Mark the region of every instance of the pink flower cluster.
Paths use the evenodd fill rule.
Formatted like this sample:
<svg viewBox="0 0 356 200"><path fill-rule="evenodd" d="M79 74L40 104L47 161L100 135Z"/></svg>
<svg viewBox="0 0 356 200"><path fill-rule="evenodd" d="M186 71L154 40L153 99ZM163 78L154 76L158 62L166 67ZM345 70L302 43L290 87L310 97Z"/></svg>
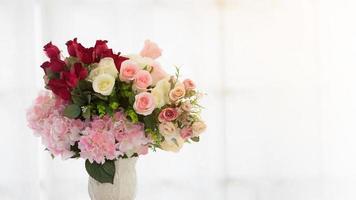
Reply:
<svg viewBox="0 0 356 200"><path fill-rule="evenodd" d="M62 114L66 104L61 98L56 98L49 92L42 92L36 99L33 106L27 111L27 118L29 125L29 127L33 129L36 135L40 136L42 138L42 142L46 147L54 156L61 155L63 159L69 158L74 155L70 148L75 142L79 140L80 136L80 131L84 129L84 124L81 120L77 119L70 119L63 116Z"/></svg>
<svg viewBox="0 0 356 200"><path fill-rule="evenodd" d="M144 128L142 124L129 122L121 110L115 113L113 117L106 115L103 118L95 117L90 121L85 122L79 119L69 119L63 115L63 111L67 103L60 98L56 98L51 92L42 92L36 99L32 107L27 112L27 118L29 127L34 130L35 134L41 137L43 143L50 152L55 156L61 156L65 159L74 156L76 152L72 151L71 147L78 143L80 157L87 159L91 162L104 163L106 159L113 160L120 156L126 155L131 156L135 154L140 155L147 154L149 145L151 140L145 136Z"/></svg>
<svg viewBox="0 0 356 200"><path fill-rule="evenodd" d="M91 121L82 133L84 134L80 139L78 146L80 150L80 156L85 159L87 159L91 162L104 163L106 159L112 160L120 156L126 155L130 157L135 154L140 155L147 154L150 141L145 135L143 125L136 123L132 123L127 120L122 111L117 111L113 117L107 115L102 118L96 117Z"/></svg>

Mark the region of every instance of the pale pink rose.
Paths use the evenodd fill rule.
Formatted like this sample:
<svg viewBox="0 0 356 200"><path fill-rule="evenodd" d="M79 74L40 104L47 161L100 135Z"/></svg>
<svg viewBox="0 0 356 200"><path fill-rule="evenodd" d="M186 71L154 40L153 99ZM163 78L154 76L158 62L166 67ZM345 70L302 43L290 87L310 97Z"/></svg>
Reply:
<svg viewBox="0 0 356 200"><path fill-rule="evenodd" d="M183 128L182 128L180 132L180 136L184 139L190 138L193 134L193 132L192 127L185 127Z"/></svg>
<svg viewBox="0 0 356 200"><path fill-rule="evenodd" d="M186 90L194 90L196 87L195 83L191 80L189 79L185 79L183 82L184 85Z"/></svg>
<svg viewBox="0 0 356 200"><path fill-rule="evenodd" d="M158 116L160 122L169 122L175 120L178 116L178 114L177 109L173 108L166 108L164 109L160 112L159 117Z"/></svg>
<svg viewBox="0 0 356 200"><path fill-rule="evenodd" d="M174 123L170 122L163 122L159 124L159 130L162 135L167 136L172 136L174 135L178 132L178 128Z"/></svg>
<svg viewBox="0 0 356 200"><path fill-rule="evenodd" d="M156 85L158 81L159 81L167 77L168 77L168 75L162 68L158 62L154 61L151 66L152 68L150 72L151 72L151 75L153 80L152 85Z"/></svg>
<svg viewBox="0 0 356 200"><path fill-rule="evenodd" d="M129 82L133 80L136 74L139 70L137 63L131 60L127 60L123 62L122 62L120 70L119 78L120 80L125 82Z"/></svg>
<svg viewBox="0 0 356 200"><path fill-rule="evenodd" d="M146 116L152 113L156 105L155 104L154 98L152 94L147 92L142 92L135 96L135 101L133 107L135 109L136 113Z"/></svg>
<svg viewBox="0 0 356 200"><path fill-rule="evenodd" d="M146 90L146 88L152 84L152 79L151 75L148 71L144 70L139 70L136 74L134 78L134 88L139 89L137 90L142 91Z"/></svg>
<svg viewBox="0 0 356 200"><path fill-rule="evenodd" d="M184 97L186 93L185 88L183 84L176 84L175 88L174 88L170 91L169 96L170 100L174 102Z"/></svg>
<svg viewBox="0 0 356 200"><path fill-rule="evenodd" d="M187 102L182 103L180 107L183 111L190 112L192 107L191 103L189 101L185 101Z"/></svg>
<svg viewBox="0 0 356 200"><path fill-rule="evenodd" d="M194 136L198 136L203 132L206 130L206 124L204 122L200 121L197 121L193 123L192 126L193 134Z"/></svg>
<svg viewBox="0 0 356 200"><path fill-rule="evenodd" d="M146 40L143 48L140 53L141 56L145 57L149 57L153 59L155 59L161 56L161 54L162 50L160 49L156 43L149 41L151 40Z"/></svg>

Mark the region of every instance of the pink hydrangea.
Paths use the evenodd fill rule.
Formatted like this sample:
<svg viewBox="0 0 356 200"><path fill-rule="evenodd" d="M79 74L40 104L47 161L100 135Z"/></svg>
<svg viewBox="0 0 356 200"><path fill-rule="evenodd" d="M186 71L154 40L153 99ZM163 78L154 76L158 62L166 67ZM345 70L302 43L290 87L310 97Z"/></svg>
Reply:
<svg viewBox="0 0 356 200"><path fill-rule="evenodd" d="M80 139L80 133L84 127L84 123L80 120L76 120L67 118L63 116L63 110L67 104L59 98L57 98L48 92L41 92L39 96L36 99L33 105L27 112L27 118L29 127L33 129L36 135L41 137L42 142L49 151L55 156L60 155L65 159L69 158L74 155L74 152L70 151L70 146Z"/></svg>
<svg viewBox="0 0 356 200"><path fill-rule="evenodd" d="M86 135L81 137L81 138L78 144L79 149L81 150L80 155L82 158L87 159L92 163L94 161L98 163L104 163L106 158L107 159L112 160L116 158L118 156L118 152L116 151L115 138L111 133L104 131L105 132L100 132L96 130L88 128L84 131L88 134Z"/></svg>

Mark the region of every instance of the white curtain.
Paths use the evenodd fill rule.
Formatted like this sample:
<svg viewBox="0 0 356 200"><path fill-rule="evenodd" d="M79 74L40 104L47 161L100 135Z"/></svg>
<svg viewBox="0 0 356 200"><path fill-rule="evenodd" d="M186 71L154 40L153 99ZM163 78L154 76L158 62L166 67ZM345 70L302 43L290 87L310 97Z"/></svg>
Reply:
<svg viewBox="0 0 356 200"><path fill-rule="evenodd" d="M356 59L356 1L350 0L144 0L0 0L0 123L1 127L0 140L0 200L80 200L89 199L87 192L87 176L82 160L52 159L26 125L25 111L42 86L42 71L39 66L45 58L42 52L42 45L51 41L65 50L64 42L75 37L88 46L93 44L96 39L108 39L112 48L124 52L138 52L146 38L156 41L164 50L161 61L172 73L175 65L180 66L184 76L194 79L202 90L206 92L204 117L209 127L199 144L186 145L178 155L161 151L141 157L138 163L138 173L139 181L138 200L237 200L356 200Z"/></svg>

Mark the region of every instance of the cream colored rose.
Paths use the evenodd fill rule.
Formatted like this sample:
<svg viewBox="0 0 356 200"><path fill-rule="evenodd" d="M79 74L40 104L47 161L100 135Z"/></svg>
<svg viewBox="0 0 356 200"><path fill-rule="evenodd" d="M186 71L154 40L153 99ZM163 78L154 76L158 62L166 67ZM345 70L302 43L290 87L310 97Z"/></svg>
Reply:
<svg viewBox="0 0 356 200"><path fill-rule="evenodd" d="M165 105L169 103L169 94L168 96L170 89L170 81L169 83L170 78L168 76L167 78L160 80L152 90L151 93L154 96L156 104L157 107L160 108Z"/></svg>
<svg viewBox="0 0 356 200"><path fill-rule="evenodd" d="M193 136L198 136L203 132L205 131L207 126L206 125L204 122L200 121L197 121L193 123L192 126L193 132Z"/></svg>
<svg viewBox="0 0 356 200"><path fill-rule="evenodd" d="M144 57L136 54L132 54L127 56L130 60L135 61L141 68L141 69L147 66L151 66L153 65L155 61L151 58L147 57Z"/></svg>
<svg viewBox="0 0 356 200"><path fill-rule="evenodd" d="M180 136L178 134L178 136L170 138L166 138L160 145L160 147L162 150L174 152L179 152L179 150L183 147L184 141L184 139Z"/></svg>
<svg viewBox="0 0 356 200"><path fill-rule="evenodd" d="M178 133L177 128L177 127L174 123L170 122L164 122L160 124L159 125L159 131L162 135L167 136L173 136L177 134Z"/></svg>
<svg viewBox="0 0 356 200"><path fill-rule="evenodd" d="M100 74L94 78L93 83L93 87L94 91L101 94L106 96L110 95L112 91L115 84L115 79L112 75L104 73L105 74Z"/></svg>
<svg viewBox="0 0 356 200"><path fill-rule="evenodd" d="M180 83L177 83L175 87L176 88L174 88L169 92L169 96L170 100L174 102L184 97L186 93L184 84Z"/></svg>
<svg viewBox="0 0 356 200"><path fill-rule="evenodd" d="M109 74L115 78L117 78L118 74L118 71L116 67L113 59L109 57L105 57L107 58L102 58L97 65L97 67L91 71L87 79L91 81L93 81L95 78L96 77L101 74Z"/></svg>

